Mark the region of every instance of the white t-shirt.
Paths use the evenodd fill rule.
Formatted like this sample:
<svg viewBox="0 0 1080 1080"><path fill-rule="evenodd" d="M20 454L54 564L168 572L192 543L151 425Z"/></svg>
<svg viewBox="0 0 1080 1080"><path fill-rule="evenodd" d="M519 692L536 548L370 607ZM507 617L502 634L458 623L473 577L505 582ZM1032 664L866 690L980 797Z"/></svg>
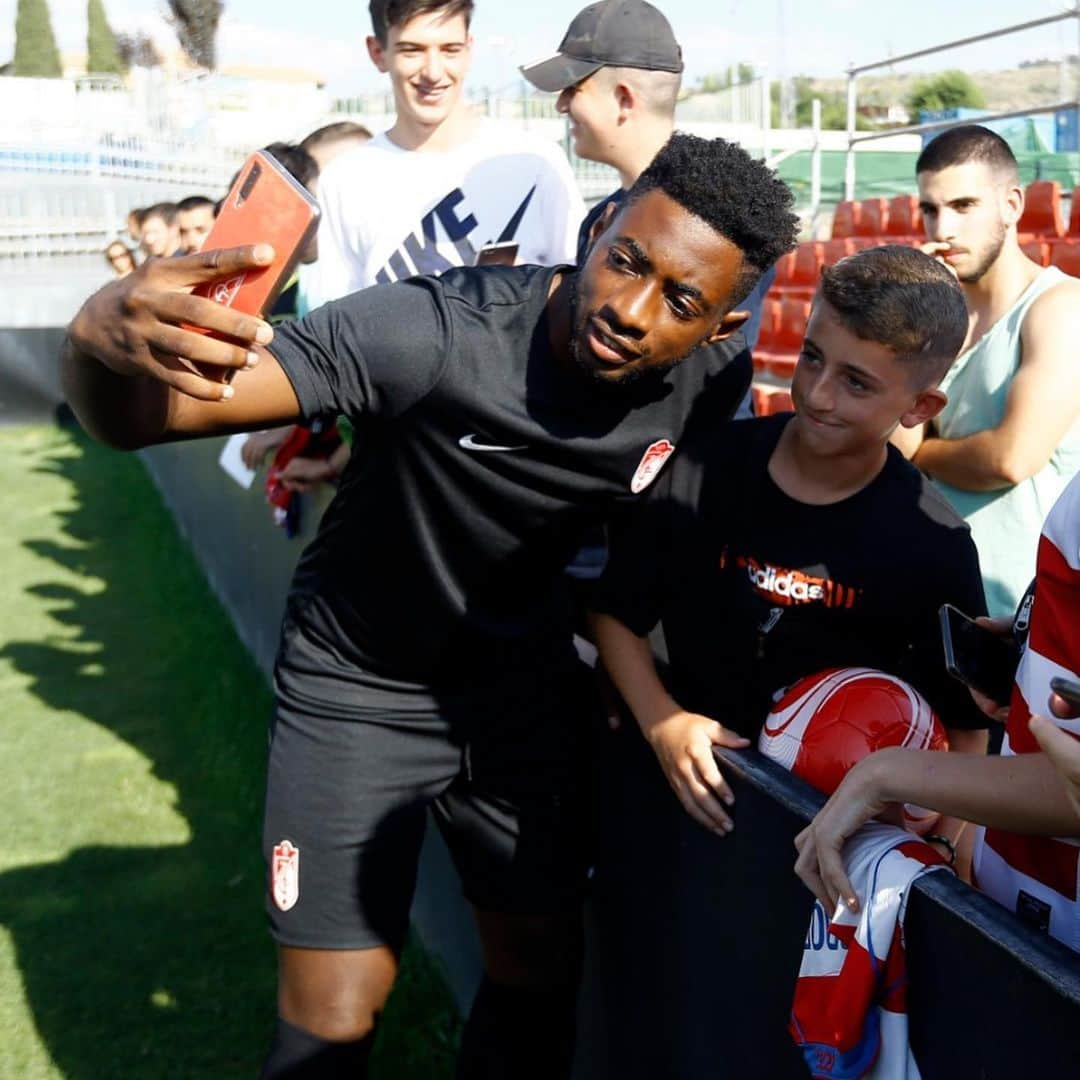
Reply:
<svg viewBox="0 0 1080 1080"><path fill-rule="evenodd" d="M565 154L553 141L484 119L470 139L449 151L417 152L400 149L384 134L335 158L319 178L319 198L323 214L319 229L319 259L305 275L306 298L309 308L377 283L391 282L418 274L438 274L453 266L472 265L482 247L502 240L519 243L518 262L548 265L575 261L577 231L584 214L584 204Z"/></svg>

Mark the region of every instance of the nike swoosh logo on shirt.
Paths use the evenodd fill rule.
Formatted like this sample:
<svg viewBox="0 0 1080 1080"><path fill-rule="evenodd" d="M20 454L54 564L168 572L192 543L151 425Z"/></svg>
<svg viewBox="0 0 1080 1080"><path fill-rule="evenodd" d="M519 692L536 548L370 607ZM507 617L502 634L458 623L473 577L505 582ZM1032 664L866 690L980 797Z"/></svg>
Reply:
<svg viewBox="0 0 1080 1080"><path fill-rule="evenodd" d="M515 452L527 449L526 445L514 446L507 446L477 441L477 435L470 434L461 437L458 444L464 449L475 452Z"/></svg>

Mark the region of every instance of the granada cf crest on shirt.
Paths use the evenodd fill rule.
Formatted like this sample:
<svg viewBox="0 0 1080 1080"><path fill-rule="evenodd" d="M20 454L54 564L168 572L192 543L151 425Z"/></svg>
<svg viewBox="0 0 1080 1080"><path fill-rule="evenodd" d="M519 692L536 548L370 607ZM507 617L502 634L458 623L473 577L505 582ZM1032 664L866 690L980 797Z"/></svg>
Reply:
<svg viewBox="0 0 1080 1080"><path fill-rule="evenodd" d="M286 839L273 848L271 871L271 891L275 905L283 912L290 910L296 903L299 897L299 849Z"/></svg>
<svg viewBox="0 0 1080 1080"><path fill-rule="evenodd" d="M633 493L637 494L644 490L655 480L661 469L676 448L668 439L661 439L651 444L645 452L639 464L631 481L630 488Z"/></svg>

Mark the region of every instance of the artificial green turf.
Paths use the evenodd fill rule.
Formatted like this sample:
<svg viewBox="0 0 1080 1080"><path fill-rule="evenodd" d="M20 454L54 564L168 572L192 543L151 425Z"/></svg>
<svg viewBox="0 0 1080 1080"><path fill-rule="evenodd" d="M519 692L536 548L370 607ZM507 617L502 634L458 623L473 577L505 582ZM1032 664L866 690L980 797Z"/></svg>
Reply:
<svg viewBox="0 0 1080 1080"><path fill-rule="evenodd" d="M48 1077L254 1077L272 1031L275 965L262 911L263 869L258 843L269 695L266 684L209 588L137 458L105 450L74 431L43 427L0 430L0 886L0 1077L27 1080ZM450 1076L458 1018L434 962L414 947L407 953L397 993L388 1010L373 1076L402 1080Z"/></svg>

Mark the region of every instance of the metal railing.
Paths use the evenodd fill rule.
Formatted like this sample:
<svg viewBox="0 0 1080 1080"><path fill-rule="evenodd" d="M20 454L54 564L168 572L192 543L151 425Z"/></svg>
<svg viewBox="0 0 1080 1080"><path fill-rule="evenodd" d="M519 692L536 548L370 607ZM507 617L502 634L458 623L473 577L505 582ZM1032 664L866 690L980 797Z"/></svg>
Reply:
<svg viewBox="0 0 1080 1080"><path fill-rule="evenodd" d="M856 133L857 101L857 76L870 71L985 41L1009 36L1021 32L1071 19L1075 21L1079 41L1080 37L1080 3L1075 0L1073 6L1060 13L955 40L905 54L847 68L847 148L845 160L844 197L849 200L854 198L856 175L855 149L858 144L894 136L944 130L962 122L955 119L930 122L872 132ZM1027 108L989 113L979 117L980 123L1055 112L1080 105L1080 88L1074 88L1074 96L1072 100ZM1080 62L1080 47L1078 47L1078 62Z"/></svg>

